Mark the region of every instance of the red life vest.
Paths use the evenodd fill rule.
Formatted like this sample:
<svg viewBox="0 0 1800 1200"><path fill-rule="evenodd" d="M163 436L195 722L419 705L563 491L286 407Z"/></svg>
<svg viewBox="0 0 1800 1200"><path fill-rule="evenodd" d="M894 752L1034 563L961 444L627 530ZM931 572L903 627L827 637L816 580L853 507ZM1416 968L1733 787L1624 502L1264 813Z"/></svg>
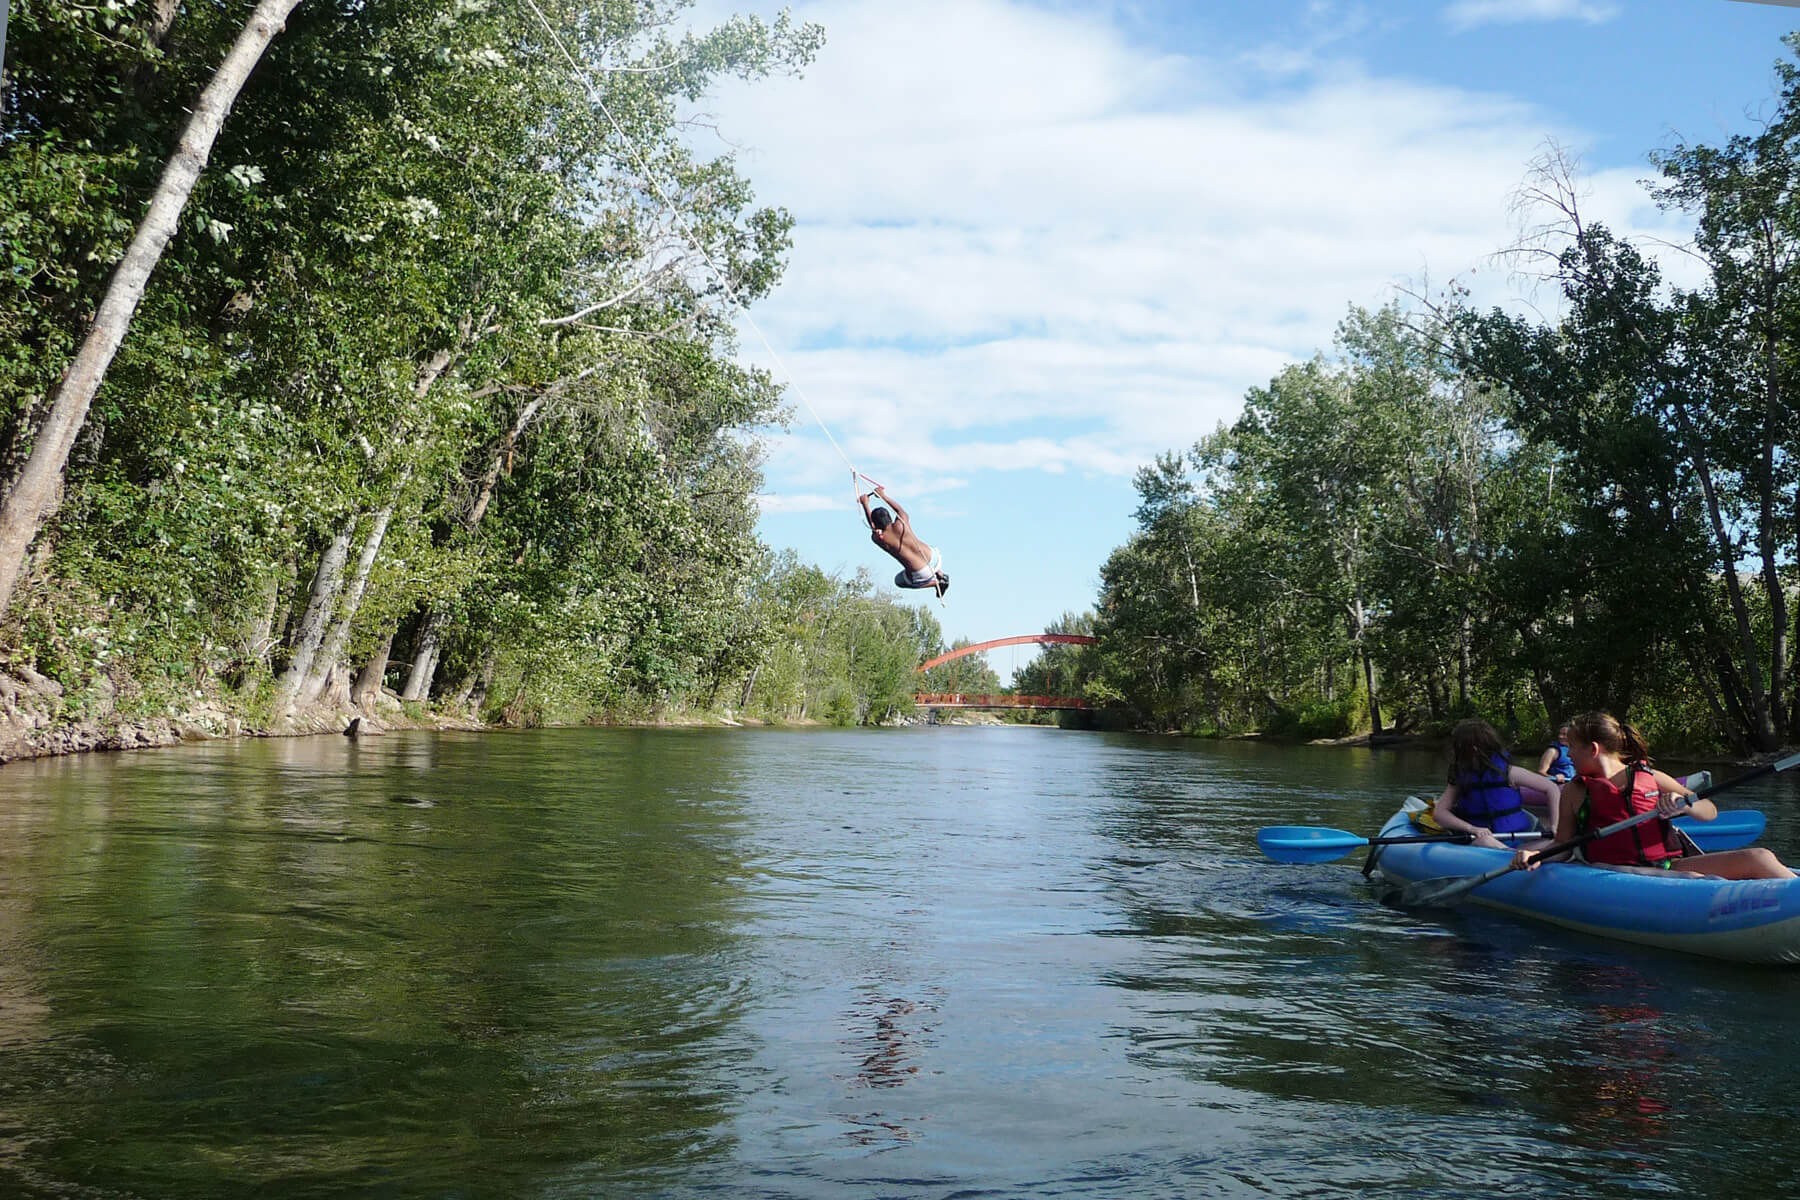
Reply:
<svg viewBox="0 0 1800 1200"><path fill-rule="evenodd" d="M1579 813L1579 832L1606 826L1655 808L1660 793L1653 774L1641 764L1635 763L1630 766L1625 789L1620 788L1604 777L1580 776L1579 780L1586 790L1586 800ZM1681 856L1682 850L1676 828L1666 819L1657 818L1588 843L1583 851L1588 862L1618 865L1658 865Z"/></svg>

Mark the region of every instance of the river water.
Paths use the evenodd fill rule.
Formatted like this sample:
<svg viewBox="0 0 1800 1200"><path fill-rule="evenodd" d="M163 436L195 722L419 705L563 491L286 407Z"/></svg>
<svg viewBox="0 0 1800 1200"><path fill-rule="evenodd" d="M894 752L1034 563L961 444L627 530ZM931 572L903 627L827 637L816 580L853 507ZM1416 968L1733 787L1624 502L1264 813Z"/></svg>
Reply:
<svg viewBox="0 0 1800 1200"><path fill-rule="evenodd" d="M1324 866L1276 866L1254 848L1257 825L1314 823L1372 832L1406 792L1435 790L1443 768L1426 754L1192 742L1018 727L889 731L587 730L248 741L6 766L0 792L0 1196L892 1197L1794 1194L1800 1187L1793 1030L1800 972L1715 964L1517 923L1474 909L1412 914L1383 908L1360 881L1358 855ZM1765 807L1777 852L1796 855L1795 792L1779 780L1722 802Z"/></svg>

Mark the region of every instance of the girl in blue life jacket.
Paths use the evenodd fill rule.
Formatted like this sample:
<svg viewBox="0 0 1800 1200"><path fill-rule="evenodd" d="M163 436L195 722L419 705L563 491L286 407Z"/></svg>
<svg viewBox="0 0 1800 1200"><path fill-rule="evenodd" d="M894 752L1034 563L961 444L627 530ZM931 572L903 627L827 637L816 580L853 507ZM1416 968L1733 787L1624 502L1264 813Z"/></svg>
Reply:
<svg viewBox="0 0 1800 1200"><path fill-rule="evenodd" d="M1530 830L1534 820L1525 803L1547 808L1546 828L1556 829L1561 797L1559 786L1543 775L1512 764L1498 733L1486 721L1471 719L1459 722L1451 732L1449 782L1435 804L1432 816L1438 825L1448 831L1475 835L1473 844L1498 849L1510 849L1493 834Z"/></svg>
<svg viewBox="0 0 1800 1200"><path fill-rule="evenodd" d="M1564 723L1558 730L1555 743L1544 751L1537 768L1537 772L1550 778L1559 785L1567 783L1575 777L1576 772L1570 753L1569 744L1572 733L1570 723Z"/></svg>

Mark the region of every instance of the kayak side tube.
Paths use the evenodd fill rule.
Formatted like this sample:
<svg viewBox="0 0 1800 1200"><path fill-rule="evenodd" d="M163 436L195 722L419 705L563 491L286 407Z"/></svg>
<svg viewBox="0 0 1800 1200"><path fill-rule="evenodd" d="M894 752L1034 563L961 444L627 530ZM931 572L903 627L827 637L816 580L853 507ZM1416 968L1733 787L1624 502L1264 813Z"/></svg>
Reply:
<svg viewBox="0 0 1800 1200"><path fill-rule="evenodd" d="M1560 862L1500 876L1465 895L1468 902L1575 930L1640 944L1733 961L1783 964L1800 963L1800 880L1729 881L1663 872L1624 871ZM1429 843L1385 846L1377 865L1383 877L1401 884L1449 876L1474 876L1506 863L1508 852L1459 844ZM1406 832L1410 826L1403 812L1383 826L1383 837Z"/></svg>

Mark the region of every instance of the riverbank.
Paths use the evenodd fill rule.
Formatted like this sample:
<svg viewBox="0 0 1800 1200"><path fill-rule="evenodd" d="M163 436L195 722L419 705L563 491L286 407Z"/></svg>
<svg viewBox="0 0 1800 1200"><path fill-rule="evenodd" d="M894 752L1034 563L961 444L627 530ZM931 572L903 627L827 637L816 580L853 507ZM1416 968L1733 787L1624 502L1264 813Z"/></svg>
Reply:
<svg viewBox="0 0 1800 1200"><path fill-rule="evenodd" d="M280 720L259 719L245 711L255 704L232 694L197 694L190 705L159 713L142 711L151 707L103 674L77 693L29 666L15 664L0 672L0 763L99 752L149 749L223 738L263 738L342 734L371 737L398 730L501 730L515 726L483 721L471 714L447 713L405 701L386 688L365 704L352 703L345 688ZM617 728L731 727L805 728L823 724L811 717L780 723L723 711L682 710L659 713L610 714L578 723Z"/></svg>
<svg viewBox="0 0 1800 1200"><path fill-rule="evenodd" d="M357 734L378 734L390 729L486 729L482 722L434 712L402 702L389 691L362 707L344 701L315 704L277 722L257 721L245 715L229 698L196 694L191 706L160 714L122 709L118 685L103 673L78 694L70 694L63 684L29 667L15 664L0 674L0 764L25 759L171 746L187 741L234 737L269 737L344 732L355 722Z"/></svg>
<svg viewBox="0 0 1800 1200"><path fill-rule="evenodd" d="M244 711L250 704L232 695L196 695L193 704L171 713L132 713L122 708L118 687L104 673L74 697L59 683L28 666L14 665L0 673L0 765L17 760L172 746L185 742L237 737L266 738L353 732L357 736L377 736L391 730L483 730L512 728L506 722L488 723L470 714L447 713L403 701L388 688L364 705L353 704L346 688L339 688L327 699L278 721L259 720ZM579 723L619 728L704 727L804 728L823 725L812 717L779 723L722 710L680 710L661 713L608 714ZM1427 733L1360 735L1292 740L1290 744L1397 750L1438 750L1446 746L1446 735ZM935 723L923 711L895 722L898 726L1006 724L998 713L964 709L940 715ZM1774 755L1745 759L1717 751L1710 753L1685 752L1666 756L1683 764L1707 767L1756 765ZM1291 740L1254 733L1234 736L1228 740L1279 743Z"/></svg>

